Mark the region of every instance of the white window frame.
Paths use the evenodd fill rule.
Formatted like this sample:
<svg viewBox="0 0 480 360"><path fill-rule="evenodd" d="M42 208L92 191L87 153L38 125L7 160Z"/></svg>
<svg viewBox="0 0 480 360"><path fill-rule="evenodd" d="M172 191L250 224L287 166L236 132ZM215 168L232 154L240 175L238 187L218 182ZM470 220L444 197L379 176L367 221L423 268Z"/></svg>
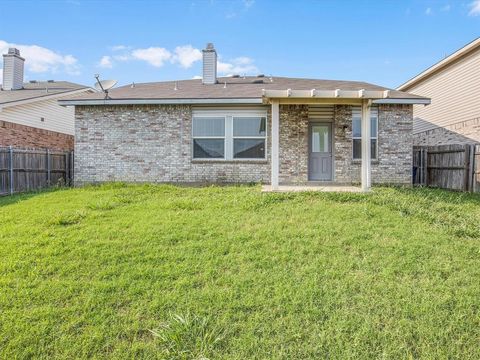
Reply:
<svg viewBox="0 0 480 360"><path fill-rule="evenodd" d="M372 107L371 112L370 121L375 118L376 126L376 134L371 133L370 140L370 144L372 140L376 140L375 143L375 157L372 156L371 160L378 160L379 155L378 152L378 140L379 122L378 120L379 116L378 107ZM361 120L361 108L353 108L352 111L352 160L361 160L361 153L359 157L355 157L354 150L354 140L361 140L361 136L354 136L353 129L353 120Z"/></svg>
<svg viewBox="0 0 480 360"><path fill-rule="evenodd" d="M192 113L192 128L191 133L192 137L191 146L191 159L194 161L227 161L240 162L245 161L250 162L263 161L267 161L268 157L268 119L266 110L255 110L251 109L241 110L223 110L194 110ZM193 131L193 123L196 118L201 118L224 117L225 121L224 148L224 158L202 158L194 157L194 139L219 139L223 137L215 136L194 136ZM260 117L265 118L265 136L233 136L233 118L243 118ZM264 139L265 145L264 157L260 158L234 158L233 153L234 139Z"/></svg>

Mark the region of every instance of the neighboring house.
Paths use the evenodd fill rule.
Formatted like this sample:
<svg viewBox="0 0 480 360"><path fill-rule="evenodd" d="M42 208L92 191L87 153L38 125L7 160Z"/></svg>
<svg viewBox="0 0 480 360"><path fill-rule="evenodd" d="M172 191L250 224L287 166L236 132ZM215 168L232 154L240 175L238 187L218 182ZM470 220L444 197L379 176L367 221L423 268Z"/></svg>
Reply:
<svg viewBox="0 0 480 360"><path fill-rule="evenodd" d="M210 43L203 52L203 79L135 84L112 89L107 99L98 93L60 101L62 105L75 106L75 184L110 181L155 182L258 182L271 183L274 189L280 184L303 184L312 180L340 184L362 183L363 189L368 190L371 182L380 183L411 184L412 166L412 104L428 104L430 99L362 82L286 78L258 76L216 78L217 54Z"/></svg>
<svg viewBox="0 0 480 360"><path fill-rule="evenodd" d="M464 144L480 142L480 37L400 86L398 90L412 93L431 98L432 103L429 107L419 106L414 106L414 145Z"/></svg>
<svg viewBox="0 0 480 360"><path fill-rule="evenodd" d="M35 148L47 148L63 150L73 150L74 134L74 108L60 106L56 100L93 91L90 88L69 82L52 80L44 82L34 81L24 84L24 60L17 49L10 48L7 54L3 54L3 82L0 94L0 146L9 146Z"/></svg>

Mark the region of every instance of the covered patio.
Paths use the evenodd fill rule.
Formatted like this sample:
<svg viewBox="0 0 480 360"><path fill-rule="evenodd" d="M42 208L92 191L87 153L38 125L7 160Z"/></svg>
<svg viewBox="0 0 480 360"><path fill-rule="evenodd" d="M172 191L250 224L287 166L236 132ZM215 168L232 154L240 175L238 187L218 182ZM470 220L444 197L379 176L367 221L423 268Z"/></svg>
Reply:
<svg viewBox="0 0 480 360"><path fill-rule="evenodd" d="M372 181L371 163L372 159L370 140L371 136L371 126L370 121L372 104L428 104L422 99L404 99L390 97L390 90L344 90L340 89L326 90L298 90L294 89L276 90L264 89L262 93L263 103L271 105L271 180L270 185L264 186L263 191L335 191L370 192ZM361 107L361 187L349 186L328 182L324 185L320 183L302 185L297 186L280 184L280 129L281 125L280 105L348 105ZM309 147L311 139L309 139Z"/></svg>

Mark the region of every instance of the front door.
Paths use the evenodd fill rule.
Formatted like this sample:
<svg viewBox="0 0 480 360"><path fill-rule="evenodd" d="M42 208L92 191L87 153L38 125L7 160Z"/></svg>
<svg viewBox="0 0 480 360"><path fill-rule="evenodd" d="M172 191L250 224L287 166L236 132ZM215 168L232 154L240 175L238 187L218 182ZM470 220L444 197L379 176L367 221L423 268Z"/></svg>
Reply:
<svg viewBox="0 0 480 360"><path fill-rule="evenodd" d="M309 130L309 180L316 181L332 181L332 138L331 140L332 127L330 123L311 123Z"/></svg>

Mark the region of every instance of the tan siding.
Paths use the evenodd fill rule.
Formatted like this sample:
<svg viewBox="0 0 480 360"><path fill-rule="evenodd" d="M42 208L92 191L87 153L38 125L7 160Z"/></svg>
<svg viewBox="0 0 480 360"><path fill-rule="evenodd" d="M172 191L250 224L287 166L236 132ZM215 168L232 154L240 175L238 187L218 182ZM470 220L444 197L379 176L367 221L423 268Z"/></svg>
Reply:
<svg viewBox="0 0 480 360"><path fill-rule="evenodd" d="M74 133L74 107L63 107L57 104L57 99L49 99L51 100L40 101L28 104L14 106L12 107L3 109L0 113L0 121L5 121L27 126L63 133L73 135ZM44 122L40 121L43 116Z"/></svg>
<svg viewBox="0 0 480 360"><path fill-rule="evenodd" d="M414 134L439 127L444 127L456 123L469 120L480 117L480 48L462 59L429 78L414 86L405 90L411 93L432 98L432 102L430 106L414 105Z"/></svg>

